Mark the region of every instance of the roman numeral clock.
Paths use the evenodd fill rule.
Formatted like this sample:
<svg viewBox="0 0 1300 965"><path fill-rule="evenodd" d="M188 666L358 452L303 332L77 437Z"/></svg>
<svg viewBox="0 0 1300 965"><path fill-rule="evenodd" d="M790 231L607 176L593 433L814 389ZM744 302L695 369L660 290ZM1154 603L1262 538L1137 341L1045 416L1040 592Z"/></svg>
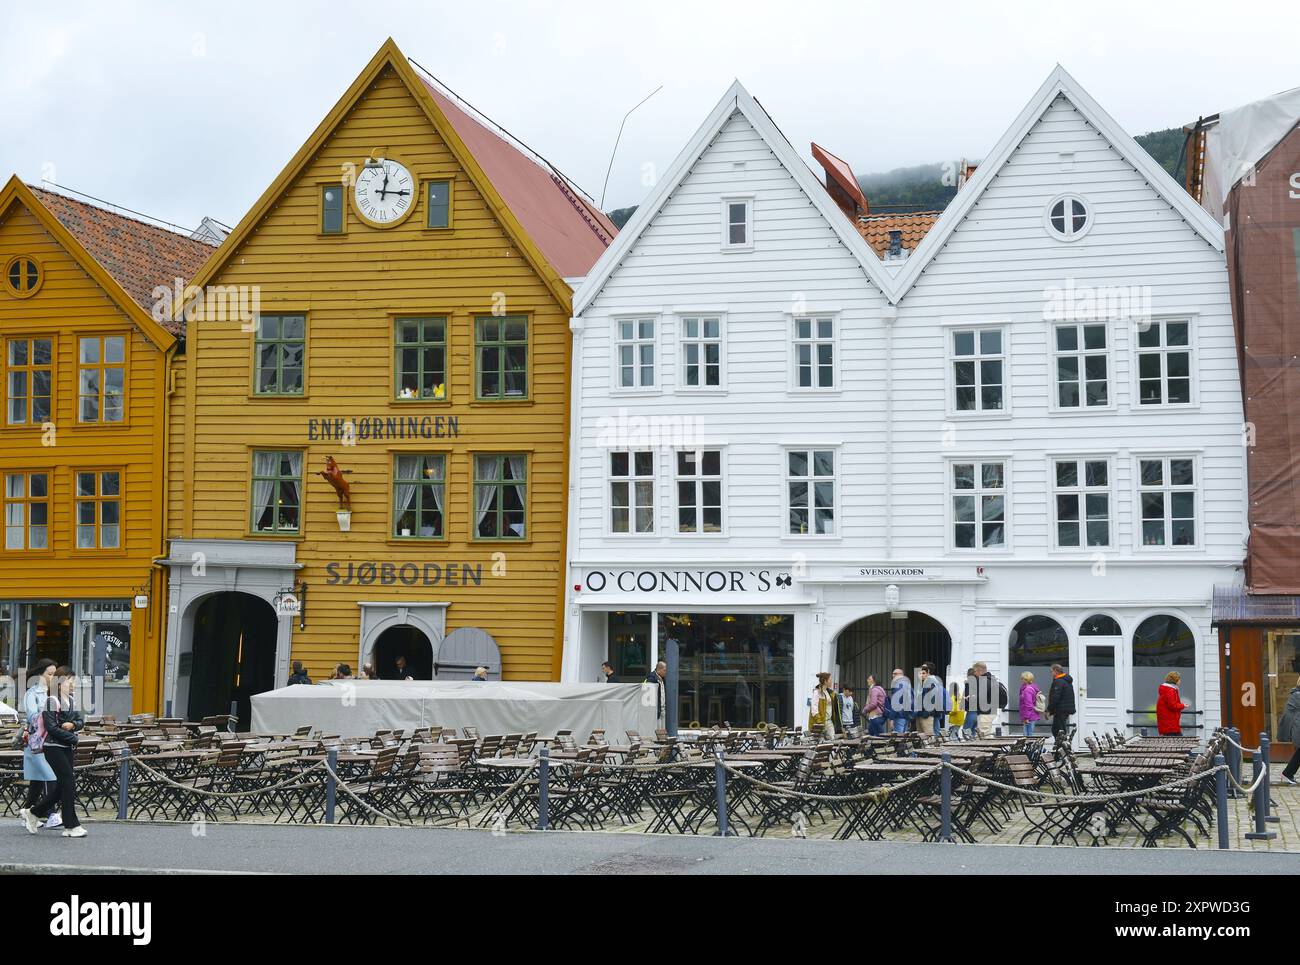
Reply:
<svg viewBox="0 0 1300 965"><path fill-rule="evenodd" d="M390 158L369 158L357 175L353 191L353 203L357 214L366 223L379 228L392 227L402 222L415 208L417 182L415 177L403 164Z"/></svg>

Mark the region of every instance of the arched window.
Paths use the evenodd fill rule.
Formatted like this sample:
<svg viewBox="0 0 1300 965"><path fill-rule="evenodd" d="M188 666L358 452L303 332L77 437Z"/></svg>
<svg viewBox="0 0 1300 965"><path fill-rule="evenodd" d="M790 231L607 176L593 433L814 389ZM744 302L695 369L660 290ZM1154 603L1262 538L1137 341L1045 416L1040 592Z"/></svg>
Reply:
<svg viewBox="0 0 1300 965"><path fill-rule="evenodd" d="M1019 620L1010 632L1008 640L1008 676L1005 681L1010 699L1008 708L1012 722L1018 721L1018 695L1021 674L1027 671L1034 674L1034 683L1045 693L1051 682L1051 665L1056 664L1069 665L1069 640L1065 629L1053 618L1043 615L1032 615Z"/></svg>
<svg viewBox="0 0 1300 965"><path fill-rule="evenodd" d="M1186 624L1174 616L1162 614L1145 619L1134 632L1132 650L1132 705L1134 709L1148 711L1150 715L1139 715L1135 723L1139 726L1155 727L1154 710L1160 685L1170 671L1177 670L1183 675L1180 682L1181 700L1190 710L1196 706L1195 697L1196 637ZM1191 718L1185 717L1185 722L1190 722Z"/></svg>
<svg viewBox="0 0 1300 965"><path fill-rule="evenodd" d="M1112 617L1102 614L1094 614L1083 621L1080 630L1080 636L1121 636L1121 629L1117 621Z"/></svg>

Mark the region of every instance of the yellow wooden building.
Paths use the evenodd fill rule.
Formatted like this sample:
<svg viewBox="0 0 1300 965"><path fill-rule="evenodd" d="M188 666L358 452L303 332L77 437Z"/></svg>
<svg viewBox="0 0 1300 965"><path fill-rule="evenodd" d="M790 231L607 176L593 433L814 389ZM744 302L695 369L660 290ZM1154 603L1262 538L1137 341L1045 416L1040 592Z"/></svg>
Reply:
<svg viewBox="0 0 1300 965"><path fill-rule="evenodd" d="M249 695L284 684L296 660L315 679L372 662L382 677L446 675L457 660L498 647L504 679L558 680L564 572L571 280L584 275L613 237L613 225L559 175L419 72L389 40L196 277L180 396L172 410L168 626L165 697L177 716L225 712L233 701L246 721Z"/></svg>
<svg viewBox="0 0 1300 965"><path fill-rule="evenodd" d="M165 229L63 195L28 187L14 176L0 191L0 338L3 345L3 414L0 418L0 478L5 534L0 550L0 661L17 673L44 657L70 665L86 678L99 674L105 685L89 709L119 715L156 708L161 689L163 571L153 564L163 550L164 472L170 368L181 332L165 311L155 311L155 287L174 288L176 280L191 276L214 249Z"/></svg>

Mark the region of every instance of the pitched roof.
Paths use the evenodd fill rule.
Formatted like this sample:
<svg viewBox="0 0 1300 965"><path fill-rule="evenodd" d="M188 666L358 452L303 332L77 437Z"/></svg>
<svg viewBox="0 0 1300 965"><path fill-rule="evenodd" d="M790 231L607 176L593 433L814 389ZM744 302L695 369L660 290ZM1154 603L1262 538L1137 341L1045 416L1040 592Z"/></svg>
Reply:
<svg viewBox="0 0 1300 965"><path fill-rule="evenodd" d="M477 120L421 74L420 79L448 121L452 125L509 207L555 269L565 278L584 276L619 232L610 220L553 171L545 168L518 148Z"/></svg>
<svg viewBox="0 0 1300 965"><path fill-rule="evenodd" d="M574 296L573 309L577 316L595 299L608 280L671 195L690 173L695 164L733 114L739 111L758 134L859 264L867 278L888 298L892 286L887 271L809 167L799 156L766 111L739 81L734 81L674 161L667 174L658 181L647 200L639 205L629 221L591 270Z"/></svg>
<svg viewBox="0 0 1300 965"><path fill-rule="evenodd" d="M156 300L152 291L159 285L172 288L180 278L182 285L194 276L214 250L213 246L152 224L41 188L28 186L39 201L80 243L83 247L118 283L129 297L147 311L151 311ZM181 334L184 326L167 321L163 326L174 334Z"/></svg>
<svg viewBox="0 0 1300 965"><path fill-rule="evenodd" d="M1064 96L1086 121L1102 135L1113 149L1209 244L1220 252L1224 250L1223 229L1192 198L1078 83L1063 67L1057 65L992 150L976 168L969 181L961 188L902 269L892 285L896 300L903 297L974 206L1033 127L1059 96Z"/></svg>
<svg viewBox="0 0 1300 965"><path fill-rule="evenodd" d="M889 232L896 230L901 231L902 247L909 251L915 249L941 216L942 211L871 215L857 219L857 229L879 257L884 258L889 246Z"/></svg>

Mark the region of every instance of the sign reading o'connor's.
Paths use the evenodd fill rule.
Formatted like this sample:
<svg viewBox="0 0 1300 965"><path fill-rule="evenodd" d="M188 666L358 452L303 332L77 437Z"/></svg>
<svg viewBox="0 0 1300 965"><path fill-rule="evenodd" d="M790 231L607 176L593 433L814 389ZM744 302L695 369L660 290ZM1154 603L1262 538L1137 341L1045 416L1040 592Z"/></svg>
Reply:
<svg viewBox="0 0 1300 965"><path fill-rule="evenodd" d="M768 570L703 569L699 570L593 570L586 574L583 583L586 590L595 593L611 590L648 593L687 592L721 593L744 592L764 592L789 589L794 581L790 573Z"/></svg>

